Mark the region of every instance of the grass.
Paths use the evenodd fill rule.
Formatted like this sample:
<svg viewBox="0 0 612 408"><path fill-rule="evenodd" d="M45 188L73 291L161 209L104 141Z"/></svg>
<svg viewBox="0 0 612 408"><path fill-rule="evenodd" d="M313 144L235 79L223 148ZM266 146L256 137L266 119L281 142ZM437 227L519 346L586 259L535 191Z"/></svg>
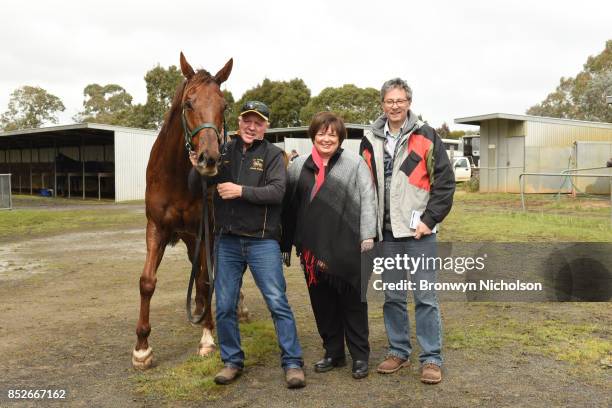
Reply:
<svg viewBox="0 0 612 408"><path fill-rule="evenodd" d="M458 193L456 195L452 211L443 223L440 232L440 240L450 242L478 242L482 241L517 242L612 242L612 228L610 224L610 206L605 201L594 199L574 199L563 197L559 201L553 200L551 196L540 195L527 197L531 205L529 212L522 212L520 204L520 196L515 194Z"/></svg>
<svg viewBox="0 0 612 408"><path fill-rule="evenodd" d="M144 215L134 212L128 212L102 208L94 209L87 208L69 211L51 211L44 209L20 209L0 212L0 241L14 240L15 236L20 239L79 230L85 230L89 231L129 225L144 226Z"/></svg>
<svg viewBox="0 0 612 408"><path fill-rule="evenodd" d="M565 361L572 364L591 368L598 365L612 355L612 331L609 326L587 323L577 324L558 319L551 319L521 322L513 318L480 319L476 322L466 325L449 327L446 331L445 338L446 346L452 349L465 349L485 352L489 352L495 349L508 348L532 354L548 356L560 361Z"/></svg>
<svg viewBox="0 0 612 408"><path fill-rule="evenodd" d="M217 350L212 355L205 358L199 357L192 357L179 365L158 370L152 370L137 375L133 378L137 383L137 392L141 393L148 397L159 398L170 400L211 400L220 397L223 393L228 391L228 387L217 386L214 382L214 375L223 367ZM245 366L250 367L262 364L273 354L278 352L278 347L274 327L271 321L257 321L240 324L242 344L246 359Z"/></svg>

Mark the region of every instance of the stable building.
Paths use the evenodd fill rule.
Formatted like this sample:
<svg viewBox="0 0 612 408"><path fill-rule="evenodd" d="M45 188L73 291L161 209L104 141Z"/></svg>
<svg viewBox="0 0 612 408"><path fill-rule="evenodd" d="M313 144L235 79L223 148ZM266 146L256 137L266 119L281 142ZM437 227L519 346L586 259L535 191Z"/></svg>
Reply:
<svg viewBox="0 0 612 408"><path fill-rule="evenodd" d="M483 115L454 119L456 124L480 126L480 192L520 192L519 177L522 173L560 173L564 171L576 174L612 174L611 168L605 168L607 162L612 156L612 123L594 122L502 113L492 113ZM524 175L525 192L536 193L579 192L593 194L610 194L610 179L605 177L577 177Z"/></svg>
<svg viewBox="0 0 612 408"><path fill-rule="evenodd" d="M0 174L11 174L11 188L13 193L32 194L41 194L65 197L112 199L117 202L144 199L146 184L146 167L148 162L150 151L157 136L157 131L91 123L75 124L4 132L0 132Z"/></svg>

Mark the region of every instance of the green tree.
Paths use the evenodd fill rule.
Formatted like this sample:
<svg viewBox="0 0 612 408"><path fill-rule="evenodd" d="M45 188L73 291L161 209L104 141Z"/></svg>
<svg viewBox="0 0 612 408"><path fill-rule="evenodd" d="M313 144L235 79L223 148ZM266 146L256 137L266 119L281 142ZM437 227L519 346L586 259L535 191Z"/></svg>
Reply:
<svg viewBox="0 0 612 408"><path fill-rule="evenodd" d="M447 123L445 122L440 126L442 127L438 128L435 129L440 138L449 138L449 136L451 132L449 127Z"/></svg>
<svg viewBox="0 0 612 408"><path fill-rule="evenodd" d="M585 112L585 119L591 121L612 122L612 108L607 105L606 98L608 96L612 96L612 69L604 72L594 74L591 80L586 87L578 102Z"/></svg>
<svg viewBox="0 0 612 408"><path fill-rule="evenodd" d="M150 119L150 115L145 104L137 104L132 106L130 110L129 115L126 119L124 126L147 129L157 129L153 124L152 126Z"/></svg>
<svg viewBox="0 0 612 408"><path fill-rule="evenodd" d="M104 86L97 84L89 84L84 89L83 93L85 97L83 104L83 110L74 117L75 121L80 122L92 122L116 125L128 126L132 125L133 120L132 116L133 112L132 97L125 89L118 85L114 84L108 84Z"/></svg>
<svg viewBox="0 0 612 408"><path fill-rule="evenodd" d="M145 78L147 93L147 99L143 109L140 110L140 114L133 118L136 123L140 122L142 127L154 129L160 128L163 123L164 115L169 109L177 88L182 82L184 78L180 70L176 66L172 65L166 69L158 65L146 73Z"/></svg>
<svg viewBox="0 0 612 408"><path fill-rule="evenodd" d="M367 124L372 122L381 112L379 97L379 91L373 88L360 88L352 84L346 84L338 88L329 87L322 90L318 96L312 98L308 104L300 111L300 119L302 123L306 124L310 122L315 113L322 111L331 111L341 116L347 123L354 123Z"/></svg>
<svg viewBox="0 0 612 408"><path fill-rule="evenodd" d="M551 93L540 103L528 109L527 113L532 115L584 120L603 121L612 122L612 112L608 109L604 93L612 91L611 79L612 65L612 40L607 40L605 49L598 55L589 57L582 70L575 78L561 78L558 86L555 91Z"/></svg>
<svg viewBox="0 0 612 408"><path fill-rule="evenodd" d="M455 131L450 131L447 137L450 138L455 139L459 139L466 134L466 132L462 130L453 130Z"/></svg>
<svg viewBox="0 0 612 408"><path fill-rule="evenodd" d="M272 81L266 78L262 83L244 93L240 99L234 105L234 113L228 122L229 129L233 129L237 128L237 115L245 102L251 100L257 100L265 103L269 108L271 112L270 119L270 127L284 127L297 126L301 125L299 112L307 104L310 99L310 91L302 79L296 78L289 81Z"/></svg>
<svg viewBox="0 0 612 408"><path fill-rule="evenodd" d="M236 103L232 93L227 90L222 90L223 94L227 107L225 114L226 126L228 127L228 131L232 130L236 130L236 118L235 107Z"/></svg>
<svg viewBox="0 0 612 408"><path fill-rule="evenodd" d="M66 110L60 98L49 93L45 90L39 87L33 86L24 86L17 89L12 93L8 105L8 109L0 117L0 125L4 131L31 128L36 128L41 127L45 122L58 123L57 113Z"/></svg>

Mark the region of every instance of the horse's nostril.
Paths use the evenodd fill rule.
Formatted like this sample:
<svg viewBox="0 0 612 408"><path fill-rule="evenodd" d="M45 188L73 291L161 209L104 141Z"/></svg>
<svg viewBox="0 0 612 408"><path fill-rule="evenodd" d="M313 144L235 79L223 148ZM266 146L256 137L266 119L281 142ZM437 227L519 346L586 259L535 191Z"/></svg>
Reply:
<svg viewBox="0 0 612 408"><path fill-rule="evenodd" d="M201 154L198 158L198 165L204 165L205 161L206 161L205 158L204 154Z"/></svg>

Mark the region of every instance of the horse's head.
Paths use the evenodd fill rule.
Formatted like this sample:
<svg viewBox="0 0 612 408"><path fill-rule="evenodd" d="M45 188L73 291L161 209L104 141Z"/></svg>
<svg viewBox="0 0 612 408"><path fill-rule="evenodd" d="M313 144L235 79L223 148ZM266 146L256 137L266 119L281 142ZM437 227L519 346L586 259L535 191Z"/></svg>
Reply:
<svg viewBox="0 0 612 408"><path fill-rule="evenodd" d="M229 60L222 69L218 71L216 75L212 76L207 71L201 70L196 73L181 52L180 57L181 70L186 79L181 101L183 128L186 141L196 153L198 160L197 170L201 175L214 176L217 172L217 165L220 155L220 147L224 130L224 112L227 106L219 86L230 76L234 59Z"/></svg>

